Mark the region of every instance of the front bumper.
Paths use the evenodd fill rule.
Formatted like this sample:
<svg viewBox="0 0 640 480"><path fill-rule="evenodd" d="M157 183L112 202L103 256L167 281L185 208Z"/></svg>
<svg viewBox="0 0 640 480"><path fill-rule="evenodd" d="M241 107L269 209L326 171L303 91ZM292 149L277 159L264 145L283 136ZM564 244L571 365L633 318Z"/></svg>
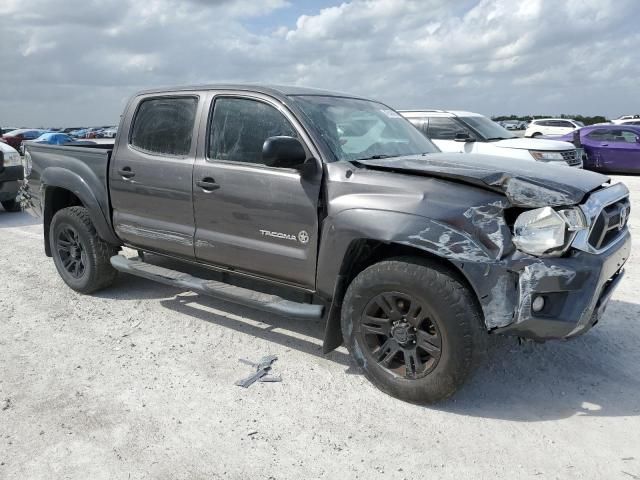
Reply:
<svg viewBox="0 0 640 480"><path fill-rule="evenodd" d="M15 199L18 193L24 173L24 170L22 166L11 166L5 167L0 171L0 201L5 201Z"/></svg>
<svg viewBox="0 0 640 480"><path fill-rule="evenodd" d="M631 252L631 238L628 231L610 250L597 254L576 250L565 258L524 259L510 266L511 274L515 276L518 287L518 299L513 323L493 331L537 340L560 339L573 337L588 331L601 317L614 290L621 280L624 273L623 267ZM535 313L531 305L537 296L543 296L546 306L540 311Z"/></svg>

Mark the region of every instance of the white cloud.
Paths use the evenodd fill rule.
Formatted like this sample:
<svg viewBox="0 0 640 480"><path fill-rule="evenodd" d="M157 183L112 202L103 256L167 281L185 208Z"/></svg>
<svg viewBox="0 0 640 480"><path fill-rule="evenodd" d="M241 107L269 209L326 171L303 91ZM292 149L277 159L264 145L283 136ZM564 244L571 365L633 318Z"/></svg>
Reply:
<svg viewBox="0 0 640 480"><path fill-rule="evenodd" d="M638 0L461 0L356 0L308 10L295 21L283 22L280 16L296 4L282 0L142 0L72 0L61 2L42 0L3 0L0 5L1 38L0 70L0 124L26 124L110 123L116 121L123 103L135 90L152 86L202 82L235 81L301 84L371 96L397 107L461 108L486 113L602 113L613 115L639 109L628 102L638 97L637 80L640 76L640 31L636 26L640 5Z"/></svg>

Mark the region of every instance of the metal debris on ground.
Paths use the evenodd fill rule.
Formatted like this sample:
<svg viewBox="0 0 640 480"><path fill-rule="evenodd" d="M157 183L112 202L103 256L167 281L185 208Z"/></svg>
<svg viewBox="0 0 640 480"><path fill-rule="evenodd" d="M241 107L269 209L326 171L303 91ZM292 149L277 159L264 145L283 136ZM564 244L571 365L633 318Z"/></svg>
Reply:
<svg viewBox="0 0 640 480"><path fill-rule="evenodd" d="M257 381L264 382L281 382L282 380L281 375L274 375L270 374L273 363L277 360L277 356L273 355L269 355L260 359L258 363L252 362L245 359L238 359L243 363L255 367L256 372L245 378L235 382L235 385L247 388Z"/></svg>

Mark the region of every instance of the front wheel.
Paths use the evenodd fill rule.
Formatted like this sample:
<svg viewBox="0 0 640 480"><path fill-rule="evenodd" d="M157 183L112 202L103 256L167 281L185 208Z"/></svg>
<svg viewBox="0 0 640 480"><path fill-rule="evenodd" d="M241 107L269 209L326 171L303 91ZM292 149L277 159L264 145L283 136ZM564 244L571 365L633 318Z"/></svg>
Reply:
<svg viewBox="0 0 640 480"><path fill-rule="evenodd" d="M12 199L14 200L8 200L0 202L5 211L10 212L16 212L21 211L21 207L20 202L16 201L18 200Z"/></svg>
<svg viewBox="0 0 640 480"><path fill-rule="evenodd" d="M475 345L474 340L481 324L478 308L470 292L451 272L435 263L424 262L420 259L399 259L380 262L362 271L348 287L343 304L341 322L346 346L369 380L380 389L393 396L413 403L435 403L452 395L465 381L472 369Z"/></svg>
<svg viewBox="0 0 640 480"><path fill-rule="evenodd" d="M67 285L77 292L88 294L111 285L116 278L117 272L110 264L110 258L117 253L117 248L107 243L99 237L85 208L76 206L62 209L55 214L51 222L49 241L54 262L59 274Z"/></svg>

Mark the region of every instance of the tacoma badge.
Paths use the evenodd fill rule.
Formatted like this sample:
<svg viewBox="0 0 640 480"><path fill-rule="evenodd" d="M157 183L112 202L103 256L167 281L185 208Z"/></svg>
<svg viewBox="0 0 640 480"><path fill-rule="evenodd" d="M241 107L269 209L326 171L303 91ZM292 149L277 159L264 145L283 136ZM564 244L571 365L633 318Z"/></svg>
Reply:
<svg viewBox="0 0 640 480"><path fill-rule="evenodd" d="M260 230L261 235L263 236L267 236L271 237L284 239L288 240L297 241L297 236L279 232L274 232L266 230Z"/></svg>

